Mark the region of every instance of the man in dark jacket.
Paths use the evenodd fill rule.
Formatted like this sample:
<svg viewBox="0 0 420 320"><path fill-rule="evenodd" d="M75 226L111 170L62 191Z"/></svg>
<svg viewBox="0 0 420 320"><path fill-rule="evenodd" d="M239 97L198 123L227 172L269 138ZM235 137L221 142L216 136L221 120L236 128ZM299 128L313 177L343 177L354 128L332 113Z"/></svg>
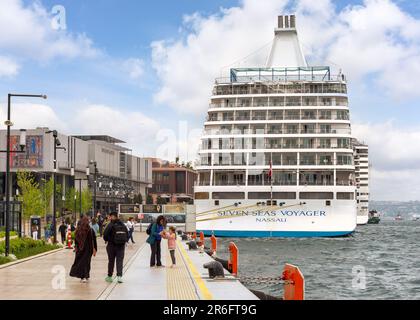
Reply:
<svg viewBox="0 0 420 320"><path fill-rule="evenodd" d="M67 226L63 220L59 228L59 231L61 236L61 240L64 245L66 238L66 236Z"/></svg>
<svg viewBox="0 0 420 320"><path fill-rule="evenodd" d="M108 255L108 275L105 280L112 283L113 279L114 264L116 263L117 273L117 279L118 283L122 283L123 262L126 243L128 239L128 231L124 223L120 221L118 217L118 213L112 212L110 215L110 221L106 227L103 234L104 239L107 244L106 250Z"/></svg>

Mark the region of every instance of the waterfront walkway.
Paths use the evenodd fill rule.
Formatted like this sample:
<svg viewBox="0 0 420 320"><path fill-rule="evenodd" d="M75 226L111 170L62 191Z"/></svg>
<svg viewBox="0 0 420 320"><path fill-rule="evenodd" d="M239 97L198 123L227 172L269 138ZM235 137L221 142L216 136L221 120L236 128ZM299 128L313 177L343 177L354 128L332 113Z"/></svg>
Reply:
<svg viewBox="0 0 420 320"><path fill-rule="evenodd" d="M169 268L171 262L167 246L167 241L162 241L162 262L165 267L159 268L150 268L149 264L150 254L150 247L145 241L147 235L136 231L135 236L136 244L127 246L124 264L124 283L119 284L115 282L110 284L104 281L107 270L107 259L104 241L98 238L98 254L92 261L91 280L87 283L82 283L77 279L68 276L74 257L72 250L62 250L8 267L0 269L0 283L2 284L0 292L0 300L13 299L96 300L181 300L218 299L253 300L257 298L238 281L234 279L227 272L227 279L218 281L208 279L207 270L203 268L203 264L212 260L206 254L195 251L188 251L186 244L179 240L176 254L177 264L176 268ZM57 286L58 269L66 272L63 276L65 280L64 286Z"/></svg>

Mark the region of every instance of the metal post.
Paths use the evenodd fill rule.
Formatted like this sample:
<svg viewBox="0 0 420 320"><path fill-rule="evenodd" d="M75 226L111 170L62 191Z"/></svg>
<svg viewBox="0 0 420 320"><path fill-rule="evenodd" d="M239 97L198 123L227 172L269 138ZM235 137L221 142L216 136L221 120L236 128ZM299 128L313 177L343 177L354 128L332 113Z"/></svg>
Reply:
<svg viewBox="0 0 420 320"><path fill-rule="evenodd" d="M57 167L56 164L56 157L57 137L54 131L54 133L54 160L53 179L53 227L53 243L56 243L56 171Z"/></svg>
<svg viewBox="0 0 420 320"><path fill-rule="evenodd" d="M97 164L98 163L94 162L94 184L93 186L94 190L93 201L92 216L95 216L96 210L96 194L97 176Z"/></svg>
<svg viewBox="0 0 420 320"><path fill-rule="evenodd" d="M79 199L80 219L82 216L82 188L81 190L82 186L81 188L82 184L82 179L80 179L79 182Z"/></svg>
<svg viewBox="0 0 420 320"><path fill-rule="evenodd" d="M8 94L8 106L7 123L6 152L6 177L5 181L6 189L6 217L5 222L6 226L5 249L5 256L9 256L10 244L10 227L9 223L10 217L10 189L9 191L10 185L9 186L10 180L10 127L10 113L11 94Z"/></svg>

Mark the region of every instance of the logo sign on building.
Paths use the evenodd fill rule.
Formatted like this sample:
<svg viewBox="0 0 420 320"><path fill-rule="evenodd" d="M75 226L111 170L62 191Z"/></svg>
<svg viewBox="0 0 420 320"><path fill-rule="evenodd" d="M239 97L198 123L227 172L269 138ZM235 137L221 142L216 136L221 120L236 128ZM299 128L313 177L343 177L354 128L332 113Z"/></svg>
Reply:
<svg viewBox="0 0 420 320"><path fill-rule="evenodd" d="M20 151L20 136L10 136L10 148L11 152L9 161L11 168L43 168L43 135L31 135L26 137L26 144L25 148L24 153L15 153L12 151Z"/></svg>
<svg viewBox="0 0 420 320"><path fill-rule="evenodd" d="M140 205L134 204L119 204L119 214L136 214L140 213Z"/></svg>
<svg viewBox="0 0 420 320"><path fill-rule="evenodd" d="M147 204L145 205L143 205L143 213L162 213L163 211L163 207L161 205Z"/></svg>

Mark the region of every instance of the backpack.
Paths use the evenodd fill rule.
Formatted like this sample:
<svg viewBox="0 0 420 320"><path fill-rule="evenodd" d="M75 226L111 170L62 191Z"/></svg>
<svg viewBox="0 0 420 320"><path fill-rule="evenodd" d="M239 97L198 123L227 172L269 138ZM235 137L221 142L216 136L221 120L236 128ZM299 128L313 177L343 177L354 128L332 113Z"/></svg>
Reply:
<svg viewBox="0 0 420 320"><path fill-rule="evenodd" d="M151 234L152 227L154 223L152 223L154 222L150 223L146 230L146 234L148 235L152 235Z"/></svg>
<svg viewBox="0 0 420 320"><path fill-rule="evenodd" d="M125 225L121 223L116 223L113 227L114 236L113 241L114 244L119 245L125 244L128 240L127 231L127 229Z"/></svg>

